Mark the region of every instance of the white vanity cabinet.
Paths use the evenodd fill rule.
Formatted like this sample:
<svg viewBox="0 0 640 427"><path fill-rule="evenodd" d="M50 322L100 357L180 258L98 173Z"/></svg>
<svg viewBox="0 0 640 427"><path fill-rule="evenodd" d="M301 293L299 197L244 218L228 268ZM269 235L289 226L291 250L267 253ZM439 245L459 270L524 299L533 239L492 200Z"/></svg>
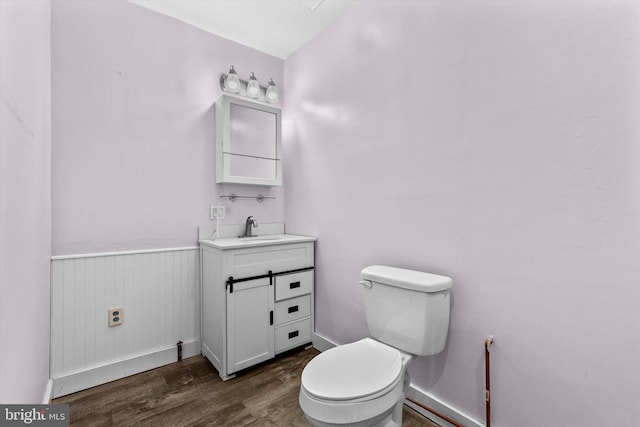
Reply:
<svg viewBox="0 0 640 427"><path fill-rule="evenodd" d="M279 353L310 342L314 326L313 292L314 288L314 239L300 236L300 239L284 239L272 242L225 244L224 239L200 242L202 293L202 352L212 363L223 380L233 378L235 372L272 358Z"/></svg>

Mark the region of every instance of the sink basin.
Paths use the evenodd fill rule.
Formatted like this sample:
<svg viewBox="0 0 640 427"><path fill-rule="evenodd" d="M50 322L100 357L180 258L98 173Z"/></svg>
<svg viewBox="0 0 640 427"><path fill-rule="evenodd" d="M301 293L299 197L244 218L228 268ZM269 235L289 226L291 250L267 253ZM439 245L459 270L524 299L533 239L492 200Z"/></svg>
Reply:
<svg viewBox="0 0 640 427"><path fill-rule="evenodd" d="M247 243L265 241L272 241L281 240L285 237L281 235L266 235L262 236L258 236L248 237L238 238L239 242L243 243Z"/></svg>
<svg viewBox="0 0 640 427"><path fill-rule="evenodd" d="M211 240L205 239L199 240L200 245L209 246L218 249L228 249L241 248L251 246L261 246L311 242L316 241L313 237L288 234L283 234L276 231L272 234L267 234L244 238L236 237L225 237Z"/></svg>

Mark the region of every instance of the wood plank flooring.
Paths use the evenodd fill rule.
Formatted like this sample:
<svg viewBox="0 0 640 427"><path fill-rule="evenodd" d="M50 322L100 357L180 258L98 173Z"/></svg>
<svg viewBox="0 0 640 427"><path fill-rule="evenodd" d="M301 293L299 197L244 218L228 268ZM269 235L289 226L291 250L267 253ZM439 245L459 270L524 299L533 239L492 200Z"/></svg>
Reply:
<svg viewBox="0 0 640 427"><path fill-rule="evenodd" d="M297 350L278 357L273 361L242 371L233 380L222 381L214 367L202 356L195 357L56 399L52 403L66 403L70 405L70 417L72 426L231 426L309 426L298 403L301 372L306 364L319 353L316 349ZM405 405L403 419L403 427L438 426Z"/></svg>

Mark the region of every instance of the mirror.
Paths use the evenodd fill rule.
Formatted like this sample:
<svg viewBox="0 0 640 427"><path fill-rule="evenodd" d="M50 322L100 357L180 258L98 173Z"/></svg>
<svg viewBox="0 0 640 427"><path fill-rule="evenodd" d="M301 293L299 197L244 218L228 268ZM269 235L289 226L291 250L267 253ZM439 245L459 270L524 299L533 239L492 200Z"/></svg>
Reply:
<svg viewBox="0 0 640 427"><path fill-rule="evenodd" d="M216 183L235 183L261 185L281 185L281 111L273 107L227 95L223 95L216 103Z"/></svg>

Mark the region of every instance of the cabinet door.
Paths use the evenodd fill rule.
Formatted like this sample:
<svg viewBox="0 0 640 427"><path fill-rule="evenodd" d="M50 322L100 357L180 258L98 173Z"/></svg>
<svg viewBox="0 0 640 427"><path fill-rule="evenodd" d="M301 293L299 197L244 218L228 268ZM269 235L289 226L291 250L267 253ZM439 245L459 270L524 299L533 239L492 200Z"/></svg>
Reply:
<svg viewBox="0 0 640 427"><path fill-rule="evenodd" d="M269 278L234 283L232 292L227 292L227 336L228 374L238 371L274 357L274 331L273 320L274 301L273 288L269 283Z"/></svg>

